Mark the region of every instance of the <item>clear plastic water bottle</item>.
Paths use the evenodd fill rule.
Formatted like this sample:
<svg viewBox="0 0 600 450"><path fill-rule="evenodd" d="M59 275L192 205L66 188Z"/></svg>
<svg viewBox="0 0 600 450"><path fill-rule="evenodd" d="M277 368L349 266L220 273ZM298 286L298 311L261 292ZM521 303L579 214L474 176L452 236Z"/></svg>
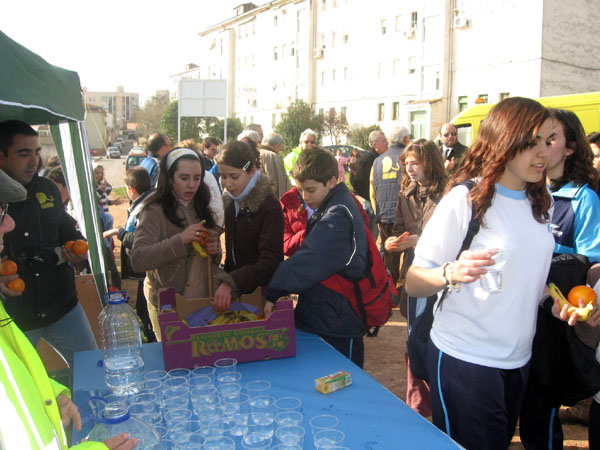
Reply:
<svg viewBox="0 0 600 450"><path fill-rule="evenodd" d="M142 342L139 323L136 312L127 304L128 295L125 291L107 292L105 299L107 304L99 316L99 328L102 350L106 385L116 394L133 394L139 392L143 385L143 380L144 363L142 349Z"/></svg>
<svg viewBox="0 0 600 450"><path fill-rule="evenodd" d="M90 441L96 441L100 442L124 432L139 440L136 450L161 450L160 438L153 427L135 417L131 416L126 405L121 402L112 402L106 404L100 418L96 419L98 422L90 432L86 438Z"/></svg>

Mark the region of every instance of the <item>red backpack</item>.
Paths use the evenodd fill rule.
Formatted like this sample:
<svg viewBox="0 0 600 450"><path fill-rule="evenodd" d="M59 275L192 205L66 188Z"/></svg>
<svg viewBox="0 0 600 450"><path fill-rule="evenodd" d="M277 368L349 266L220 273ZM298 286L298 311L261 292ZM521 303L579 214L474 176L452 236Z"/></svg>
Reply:
<svg viewBox="0 0 600 450"><path fill-rule="evenodd" d="M350 303L357 316L361 318L367 329L367 336L372 337L377 335L380 326L385 324L391 318L394 304L392 298L397 292L392 277L388 273L378 248L370 231L365 226L368 248L368 264L364 278L354 282L347 279L339 274L335 274L329 278L321 282L324 286L346 297Z"/></svg>

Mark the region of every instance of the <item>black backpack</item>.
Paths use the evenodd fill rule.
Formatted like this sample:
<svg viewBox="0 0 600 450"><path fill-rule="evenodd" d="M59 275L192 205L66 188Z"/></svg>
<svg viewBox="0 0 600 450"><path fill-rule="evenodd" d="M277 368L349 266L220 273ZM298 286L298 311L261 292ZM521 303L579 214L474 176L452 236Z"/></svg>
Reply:
<svg viewBox="0 0 600 450"><path fill-rule="evenodd" d="M414 320L411 329L407 342L407 349L409 360L410 370L414 376L429 382L427 357L430 338L430 331L433 323L434 315L434 306L437 299L437 295L433 295L427 298L426 308L423 313ZM477 234L480 228L480 224L475 216L476 212L473 207L472 213L467 232L460 249L457 255L457 259L463 251L469 248L475 235ZM470 191L476 185L472 180L467 180L459 184L467 186ZM443 301L449 291L446 287L441 296L438 305L438 309L440 309Z"/></svg>

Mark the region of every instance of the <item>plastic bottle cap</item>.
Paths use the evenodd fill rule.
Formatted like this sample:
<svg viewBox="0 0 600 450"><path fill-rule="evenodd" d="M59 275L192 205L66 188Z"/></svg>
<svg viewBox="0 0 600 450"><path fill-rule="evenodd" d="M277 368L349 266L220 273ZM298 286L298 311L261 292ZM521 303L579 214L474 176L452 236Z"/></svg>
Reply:
<svg viewBox="0 0 600 450"><path fill-rule="evenodd" d="M105 294L105 301L110 304L121 304L127 301L128 299L128 293L125 291L110 291Z"/></svg>

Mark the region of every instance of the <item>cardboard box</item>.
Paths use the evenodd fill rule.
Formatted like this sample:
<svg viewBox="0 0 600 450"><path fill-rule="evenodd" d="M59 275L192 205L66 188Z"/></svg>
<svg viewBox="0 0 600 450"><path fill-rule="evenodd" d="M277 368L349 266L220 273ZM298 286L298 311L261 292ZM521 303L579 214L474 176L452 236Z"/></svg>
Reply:
<svg viewBox="0 0 600 450"><path fill-rule="evenodd" d="M161 311L159 315L165 370L181 367L190 368L197 366L211 365L220 358L231 357L241 362L296 356L296 347L293 300L278 300L275 310L269 319L229 324L191 327L183 320L190 314L211 304L212 298L186 299L175 293L173 287L160 292ZM262 312L264 303L259 287L254 293L241 296L241 301L258 307Z"/></svg>

